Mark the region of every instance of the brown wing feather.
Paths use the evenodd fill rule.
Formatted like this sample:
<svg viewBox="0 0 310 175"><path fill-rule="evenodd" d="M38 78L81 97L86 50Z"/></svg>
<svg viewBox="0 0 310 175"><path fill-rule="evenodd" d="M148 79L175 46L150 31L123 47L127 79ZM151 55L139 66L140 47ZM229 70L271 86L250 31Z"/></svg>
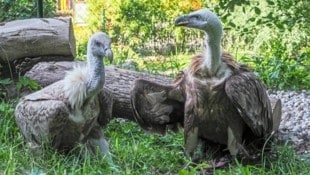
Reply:
<svg viewBox="0 0 310 175"><path fill-rule="evenodd" d="M66 124L69 113L69 110L66 104L61 101L57 100L23 100L16 106L15 113L15 118L18 125L27 142L31 142L40 145L50 139L57 135L61 135L59 133Z"/></svg>
<svg viewBox="0 0 310 175"><path fill-rule="evenodd" d="M256 135L260 137L270 133L272 130L273 123L272 118L272 114L270 102L265 89L263 85L253 73L249 72L245 72L235 75L234 75L227 80L225 86L225 90L227 95L233 104L237 109L245 122L253 132Z"/></svg>
<svg viewBox="0 0 310 175"><path fill-rule="evenodd" d="M173 89L173 85L163 85L141 79L135 80L134 86L131 92L131 102L134 113L134 117L142 128L146 130L160 134L164 134L169 129L176 131L178 127L178 123L183 123L183 103L173 99L169 98L169 91Z"/></svg>
<svg viewBox="0 0 310 175"><path fill-rule="evenodd" d="M101 127L104 127L112 118L113 100L113 95L111 91L110 91L106 88L102 88L100 91L99 95L100 112L98 118L98 122Z"/></svg>

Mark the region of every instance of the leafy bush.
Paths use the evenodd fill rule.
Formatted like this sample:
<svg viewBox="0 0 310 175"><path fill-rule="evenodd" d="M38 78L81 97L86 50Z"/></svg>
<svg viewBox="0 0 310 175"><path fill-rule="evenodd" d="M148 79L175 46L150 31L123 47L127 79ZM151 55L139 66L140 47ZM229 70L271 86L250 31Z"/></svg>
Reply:
<svg viewBox="0 0 310 175"><path fill-rule="evenodd" d="M8 21L12 20L29 18L33 17L37 17L37 0L30 0L32 1L26 0L0 0L0 22L4 21ZM49 17L54 16L56 9L56 0L44 0L43 3L43 8L44 17Z"/></svg>
<svg viewBox="0 0 310 175"><path fill-rule="evenodd" d="M225 27L225 35L223 39L224 49L230 51L240 62L246 62L252 66L260 77L266 84L269 88L292 89L310 89L310 77L309 73L310 69L309 36L309 31L310 21L307 14L310 7L310 1L285 0L265 1L250 0L234 1L222 0L219 4L208 5L212 8L220 15Z"/></svg>
<svg viewBox="0 0 310 175"><path fill-rule="evenodd" d="M176 16L182 13L197 9L202 7L202 1L198 0L186 1L185 0L179 1L174 0L172 1L164 0L160 1L154 0L149 1L145 0L138 0L134 1L130 0L101 0L97 1L93 0L87 0L89 14L86 20L91 33L99 30L108 32L114 42L118 43L118 45L126 45L132 48L135 52L144 54L143 49L154 50L163 45L169 43L176 44L176 39L181 40L188 35L180 35L185 30L180 28L175 31L173 23Z"/></svg>
<svg viewBox="0 0 310 175"><path fill-rule="evenodd" d="M255 71L267 86L271 88L282 89L296 89L294 90L303 89L310 89L310 73L309 75L310 67L310 49L304 51L300 51L295 54L297 55L290 55L289 51L287 50L286 43L279 38L268 42L270 43L263 48L261 56L254 56L250 58L243 57L242 61L243 60L248 62L249 64L254 65Z"/></svg>
<svg viewBox="0 0 310 175"><path fill-rule="evenodd" d="M256 72L267 85L272 88L309 89L308 77L309 62L306 61L309 56L309 51L305 51L309 46L308 40L310 21L306 16L310 6L308 1L287 0L263 1L256 0L252 1L248 0L234 1L225 0L213 1L203 0L181 1L170 1L166 0L158 1L154 1L138 0L134 1L128 0L122 1L102 0L96 1L92 0L88 0L89 15L87 21L89 27L92 32L99 30L107 31L112 38L115 44L116 55L116 64L123 64L128 59L135 59L139 66L139 70L146 70L153 73L158 73L164 71L174 70L183 66L176 64L173 54L191 53L198 51L201 46L201 42L203 33L195 30L189 30L182 28L175 28L173 24L174 19L180 15L205 6L213 10L220 16L224 26L225 34L223 38L223 49L232 53L240 62L246 62L254 67ZM171 45L173 46L168 51L163 53L164 48ZM152 59L155 54L156 60ZM182 55L179 60L183 59Z"/></svg>
<svg viewBox="0 0 310 175"><path fill-rule="evenodd" d="M4 79L0 79L0 99L5 99L7 96L6 86L10 85L12 82L12 80L8 78Z"/></svg>
<svg viewBox="0 0 310 175"><path fill-rule="evenodd" d="M310 6L310 2L306 0L266 0L262 1L256 0L189 0L163 0L159 1L153 0L87 0L88 14L86 18L87 27L74 27L77 40L78 59L85 59L87 38L96 31L105 31L112 37L115 63L121 65L128 59L133 59L137 62L139 70L146 70L153 73L181 69L189 58L175 55L191 54L198 51L201 46L203 33L196 30L190 30L182 28L175 28L173 22L176 17L182 14L204 7L210 8L220 16L224 26L223 49L233 54L238 61L246 62L252 65L257 73L270 88L310 89L309 82L309 50L310 19L308 13ZM21 18L36 16L36 1L16 1L0 0L0 21ZM55 0L44 1L46 16L52 15L55 10ZM155 61L150 57L156 57ZM180 62L174 60L181 60Z"/></svg>

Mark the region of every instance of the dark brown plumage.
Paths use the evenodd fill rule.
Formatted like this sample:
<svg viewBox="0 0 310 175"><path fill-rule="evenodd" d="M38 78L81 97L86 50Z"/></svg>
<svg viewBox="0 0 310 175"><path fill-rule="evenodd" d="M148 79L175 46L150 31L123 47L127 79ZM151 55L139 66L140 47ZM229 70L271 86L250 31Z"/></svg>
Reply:
<svg viewBox="0 0 310 175"><path fill-rule="evenodd" d="M134 115L136 120L140 125L143 129L160 134L164 134L169 129L177 131L179 125L183 125L184 102L175 100L170 97L168 97L168 93L175 87L171 85L170 86L158 84L147 80L139 79L134 82L134 87L131 92L131 102L133 109Z"/></svg>
<svg viewBox="0 0 310 175"><path fill-rule="evenodd" d="M254 74L244 67L232 61L231 57L225 54L222 58L232 72L230 76L220 81L202 71L201 69L196 69L196 65L202 57L195 57L188 70L184 72L183 76L180 80L178 86L182 86L185 96L184 132L185 134L185 149L188 154L192 155L198 143L198 139L208 140L222 144L227 145L229 150L232 155L236 155L239 149L243 149L241 145L245 141L244 138L262 138L272 132L272 119L271 106L267 95L263 86Z"/></svg>
<svg viewBox="0 0 310 175"><path fill-rule="evenodd" d="M278 129L281 117L281 101L277 101L273 113L270 102L264 86L252 71L250 71L246 66L236 63L230 55L221 51L220 44L222 33L222 26L217 16L207 9L202 9L177 18L175 22L176 26L183 26L203 30L206 34L204 51L201 55L194 57L189 67L177 78L173 87L163 88L165 100L184 102L184 116L172 116L169 112L181 107L175 107L171 103L164 103L160 100L152 103L145 103L142 105L132 102L138 112L134 113L145 122L141 124L155 126L154 122L160 120L156 125L162 127L175 119L179 122L183 121L185 142L185 151L187 155L193 156L198 144L199 140L210 141L221 144L226 145L231 155L235 156L241 151L247 154L244 144L254 140L259 140L263 143L268 136L274 131ZM164 114L170 116L163 121L148 111L157 105L166 105L173 108ZM134 97L140 95L140 99L147 99L145 94L132 93ZM135 89L143 89L141 81L135 85ZM149 88L148 94L154 93L154 91L160 90ZM138 113L143 110L143 115Z"/></svg>

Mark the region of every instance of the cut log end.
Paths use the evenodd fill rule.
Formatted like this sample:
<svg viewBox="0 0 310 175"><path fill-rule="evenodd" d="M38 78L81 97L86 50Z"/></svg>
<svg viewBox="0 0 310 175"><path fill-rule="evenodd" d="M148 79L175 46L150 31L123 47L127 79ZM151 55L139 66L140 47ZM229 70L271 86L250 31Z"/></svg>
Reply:
<svg viewBox="0 0 310 175"><path fill-rule="evenodd" d="M0 28L0 62L5 63L12 62L18 59L26 58L26 57L30 58L44 56L65 56L74 58L76 55L76 46L73 29L71 18L33 18L31 19L19 20L1 23Z"/></svg>

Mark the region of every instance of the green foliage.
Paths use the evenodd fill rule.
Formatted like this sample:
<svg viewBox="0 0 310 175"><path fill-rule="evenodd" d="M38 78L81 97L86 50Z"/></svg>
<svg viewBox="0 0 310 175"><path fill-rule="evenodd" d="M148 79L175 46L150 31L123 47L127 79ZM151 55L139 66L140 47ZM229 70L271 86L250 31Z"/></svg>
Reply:
<svg viewBox="0 0 310 175"><path fill-rule="evenodd" d="M267 0L268 6L268 7L274 9L267 14L265 14L264 18L266 19L265 23L267 24L276 26L278 29L283 30L288 30L292 32L293 28L297 27L301 30L309 33L310 17L309 13L310 7L310 2L307 0L277 0L275 1Z"/></svg>
<svg viewBox="0 0 310 175"><path fill-rule="evenodd" d="M126 61L127 60L131 59L134 60L139 60L140 58L137 53L134 52L131 48L127 46L127 47L124 45L120 46L112 46L112 49L114 53L114 58L115 56L113 64L120 65L124 64Z"/></svg>
<svg viewBox="0 0 310 175"><path fill-rule="evenodd" d="M263 52L262 57L254 57L254 59L246 59L253 62L255 66L255 70L259 76L265 83L268 87L272 88L281 89L309 89L310 87L310 73L309 75L310 67L310 49L303 51L296 52L296 55L290 55L287 50L286 43L280 39L276 39L269 42L269 44L262 48Z"/></svg>
<svg viewBox="0 0 310 175"><path fill-rule="evenodd" d="M309 89L308 76L306 75L309 69L309 61L306 61L309 57L309 31L310 21L309 14L310 2L305 0L300 1L296 0L266 0L262 1L256 0L217 0L194 0L188 1L164 0L158 1L134 0L87 0L88 7L87 28L76 28L78 59L85 60L87 38L94 32L99 30L108 32L115 44L114 48L115 52L115 64L122 65L128 58L138 63L138 69L154 73L158 73L174 70L168 75L175 75L175 69L183 68L188 59L182 56L174 56L178 54L197 52L201 46L202 33L195 30L174 27L173 22L177 16L205 6L216 12L220 16L225 28L225 34L223 38L223 49L230 52L240 61L250 63L269 87L291 89ZM18 1L0 0L0 21L31 17L36 16L36 1ZM55 13L55 0L44 1L46 17ZM152 57L159 57L154 61L147 61ZM180 57L181 63L177 60L173 57ZM276 41L279 37L282 41Z"/></svg>
<svg viewBox="0 0 310 175"><path fill-rule="evenodd" d="M33 17L37 17L37 0L30 0L32 1L26 0L0 0L0 22L4 21L8 21L12 20L29 18ZM56 8L56 0L44 0L43 7L44 17L49 17L54 16Z"/></svg>
<svg viewBox="0 0 310 175"><path fill-rule="evenodd" d="M40 89L41 87L37 82L27 77L23 76L22 75L19 79L19 81L18 81L16 86L18 91L19 91L24 88L28 89L33 91L36 90Z"/></svg>
<svg viewBox="0 0 310 175"><path fill-rule="evenodd" d="M7 78L5 79L1 79L0 81L0 85L3 86L8 85L12 83L11 79Z"/></svg>
<svg viewBox="0 0 310 175"><path fill-rule="evenodd" d="M223 40L223 47L230 52L240 61L251 65L260 77L266 84L269 88L290 89L310 89L309 78L309 59L310 55L309 50L309 32L310 20L308 12L310 6L309 1L285 0L267 1L260 1L256 0L252 1L247 0L235 1L222 0L217 4L208 4L209 8L213 8L220 16L225 28L225 34Z"/></svg>
<svg viewBox="0 0 310 175"><path fill-rule="evenodd" d="M1 101L7 97L7 92L6 87L11 84L12 84L12 80L8 78L4 79L0 79L0 97Z"/></svg>
<svg viewBox="0 0 310 175"><path fill-rule="evenodd" d="M1 101L4 100L6 100L8 98L8 94L9 90L10 92L15 91L11 88L17 88L14 90L18 93L15 95L19 96L19 94L21 91L22 90L27 90L34 91L40 89L41 87L37 82L27 77L21 76L17 82L13 82L13 80L9 78L1 79L0 80L0 97ZM12 85L17 85L15 86L10 86Z"/></svg>
<svg viewBox="0 0 310 175"><path fill-rule="evenodd" d="M165 17L163 12L159 10L161 5L160 1L154 0L149 1L143 0L138 1L124 0L120 5L120 23L115 27L119 27L123 32L118 33L118 36L123 36L125 43L133 47L136 47L149 40L156 36L156 24L162 22L161 18ZM124 30L125 26L129 29Z"/></svg>
<svg viewBox="0 0 310 175"><path fill-rule="evenodd" d="M13 109L14 105L14 101L10 101L8 102L0 102L0 135L0 142L3 143L8 143L9 145L10 139L15 139L15 133L16 135L19 131L16 126L15 123L14 117L12 117L13 115L14 110Z"/></svg>
<svg viewBox="0 0 310 175"><path fill-rule="evenodd" d="M108 32L114 42L115 42L119 45L125 45L130 47L139 54L145 55L144 54L143 50L149 49L155 50L163 44L171 43L176 44L175 34L180 38L188 37L185 35L181 36L177 33L184 33L182 28L175 31L174 30L173 22L175 17L185 10L178 8L177 4L183 4L178 1L168 1L164 0L160 1L154 0L150 1L144 0L126 0L122 1L118 0L101 0L97 1L91 0L87 0L88 6L89 14L86 20L90 30L93 32L99 30ZM190 3L186 8L187 11L191 10L190 5L193 5ZM196 6L200 7L198 2ZM195 0L191 1L195 3Z"/></svg>
<svg viewBox="0 0 310 175"><path fill-rule="evenodd" d="M301 28L303 30L309 28L310 21L309 14L310 6L310 2L306 0L267 0L263 1L253 0L238 0L233 1L229 0L220 0L218 4L215 7L215 11L219 14L223 14L222 19L225 23L229 16L234 14L241 6L242 12L249 14L249 12L254 12L255 16L254 18L252 15L246 17L248 22L253 23L254 21L256 25L266 25L270 27L275 27L283 31L286 30L291 30L295 27ZM228 20L232 27L236 27L232 20Z"/></svg>
<svg viewBox="0 0 310 175"><path fill-rule="evenodd" d="M165 56L156 56L146 57L140 62L143 64L139 64L140 68L140 70L143 70L153 74L164 74L169 76L173 76L177 75L179 71L184 69L189 63L190 59L189 59L191 56L187 54L182 55L180 54L176 56L163 57Z"/></svg>
<svg viewBox="0 0 310 175"><path fill-rule="evenodd" d="M173 70L169 75L174 75L177 69L184 68L184 63L187 64L190 58L182 57L183 53L190 53L190 55L200 50L203 33L196 30L192 30L181 28L175 28L173 24L174 19L181 14L203 7L202 4L214 11L220 16L224 26L225 33L223 39L223 49L233 54L238 61L246 62L255 68L255 70L269 87L275 88L294 89L309 89L308 62L306 61L309 56L309 52L304 50L309 49L309 28L310 24L308 12L310 6L308 1L287 0L263 1L256 0L252 1L248 0L240 0L236 1L222 0L216 1L212 0L202 0L180 1L179 2L163 0L159 1L131 0L120 1L88 0L89 15L86 20L91 31L103 30L108 32L116 46L113 48L115 51L115 64L121 65L128 59L133 60L138 63L139 70L147 71L153 73L166 73ZM275 42L278 38L282 39L276 45ZM80 48L85 49L84 44ZM167 50L168 46L173 46Z"/></svg>

